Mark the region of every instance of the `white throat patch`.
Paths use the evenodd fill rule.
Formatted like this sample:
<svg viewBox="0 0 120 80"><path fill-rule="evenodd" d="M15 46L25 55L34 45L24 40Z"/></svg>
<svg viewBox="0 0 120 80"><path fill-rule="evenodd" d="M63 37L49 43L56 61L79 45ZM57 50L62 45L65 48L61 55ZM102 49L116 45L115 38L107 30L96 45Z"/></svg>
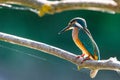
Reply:
<svg viewBox="0 0 120 80"><path fill-rule="evenodd" d="M81 28L84 28L81 26L82 25L77 22L75 22L75 25Z"/></svg>

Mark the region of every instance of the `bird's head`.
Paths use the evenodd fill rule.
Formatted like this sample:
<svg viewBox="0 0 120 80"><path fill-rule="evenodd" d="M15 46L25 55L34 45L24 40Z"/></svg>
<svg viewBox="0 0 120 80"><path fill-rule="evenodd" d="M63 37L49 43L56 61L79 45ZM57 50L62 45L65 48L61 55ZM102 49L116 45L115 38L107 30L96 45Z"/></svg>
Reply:
<svg viewBox="0 0 120 80"><path fill-rule="evenodd" d="M64 32L75 28L76 27L82 29L86 27L87 27L85 19L79 17L75 17L77 18L74 18L71 20L70 21L68 24L68 26L64 28L64 29L59 32L59 34L63 33Z"/></svg>

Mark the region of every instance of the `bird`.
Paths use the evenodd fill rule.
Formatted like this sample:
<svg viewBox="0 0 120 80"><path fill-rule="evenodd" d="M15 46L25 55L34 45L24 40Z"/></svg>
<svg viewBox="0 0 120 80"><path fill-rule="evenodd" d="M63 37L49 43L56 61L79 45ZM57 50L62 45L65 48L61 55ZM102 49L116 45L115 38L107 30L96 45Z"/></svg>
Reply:
<svg viewBox="0 0 120 80"><path fill-rule="evenodd" d="M68 27L66 27L58 33L60 34L66 31L71 30L72 30L72 38L77 47L82 51L82 54L77 56L77 58L83 57L84 58L82 62L80 63L82 63L87 60L100 60L100 54L99 49L90 32L87 27L86 20L85 19L80 17L75 17L77 18L74 18L71 20L70 21L67 26Z"/></svg>

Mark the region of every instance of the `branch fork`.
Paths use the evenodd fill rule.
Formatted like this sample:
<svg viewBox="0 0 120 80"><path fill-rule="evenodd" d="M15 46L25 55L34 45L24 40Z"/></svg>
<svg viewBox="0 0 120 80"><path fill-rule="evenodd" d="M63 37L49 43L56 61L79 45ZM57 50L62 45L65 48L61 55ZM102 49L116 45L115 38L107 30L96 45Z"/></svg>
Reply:
<svg viewBox="0 0 120 80"><path fill-rule="evenodd" d="M44 16L46 14L52 14L65 11L72 10L91 10L103 12L116 13L120 13L120 0L87 0L66 0L56 1L38 0L0 0L0 6L8 7L10 8L12 4L24 6L30 8L30 12L31 11L32 11L31 9L34 9L34 12L38 14L40 16ZM111 70L120 71L120 62L115 58L111 58L107 60L101 60L97 61L93 60L88 60L81 64L82 60L83 59L76 59L77 55L74 54L69 52L53 46L51 46L47 44L40 42L35 41L28 39L27 39L12 35L0 32L0 40L3 41L23 46L34 49L50 54L66 60L72 62L72 63L77 65L80 68L87 68L91 70L90 73L91 78L94 78L99 70Z"/></svg>
<svg viewBox="0 0 120 80"><path fill-rule="evenodd" d="M91 70L90 73L91 78L94 78L99 70L109 70L120 71L120 63L115 56L113 59L112 56L110 59L106 60L97 60L99 61L95 60L88 60L81 64L81 62L84 60L81 58L77 58L78 55L76 55L73 53L71 53L67 51L61 49L47 44L40 42L35 41L28 39L23 38L16 36L0 32L0 40L3 41L8 42L14 44L20 45L26 47L34 49L47 53L51 55L53 55L66 60L71 62L72 63L76 65L80 68L86 68Z"/></svg>

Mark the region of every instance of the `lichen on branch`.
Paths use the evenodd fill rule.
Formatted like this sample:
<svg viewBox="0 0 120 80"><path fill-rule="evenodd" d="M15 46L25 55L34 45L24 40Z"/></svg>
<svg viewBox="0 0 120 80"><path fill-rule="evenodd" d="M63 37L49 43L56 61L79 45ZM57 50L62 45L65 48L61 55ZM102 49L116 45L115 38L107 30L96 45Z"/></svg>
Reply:
<svg viewBox="0 0 120 80"><path fill-rule="evenodd" d="M55 1L39 0L1 0L0 3L1 4L12 4L19 5L31 8L32 9L36 10L36 13L40 16L42 16L46 14L54 14L56 13L65 11L70 10L91 10L104 12L115 13L120 13L120 0L67 0Z"/></svg>

